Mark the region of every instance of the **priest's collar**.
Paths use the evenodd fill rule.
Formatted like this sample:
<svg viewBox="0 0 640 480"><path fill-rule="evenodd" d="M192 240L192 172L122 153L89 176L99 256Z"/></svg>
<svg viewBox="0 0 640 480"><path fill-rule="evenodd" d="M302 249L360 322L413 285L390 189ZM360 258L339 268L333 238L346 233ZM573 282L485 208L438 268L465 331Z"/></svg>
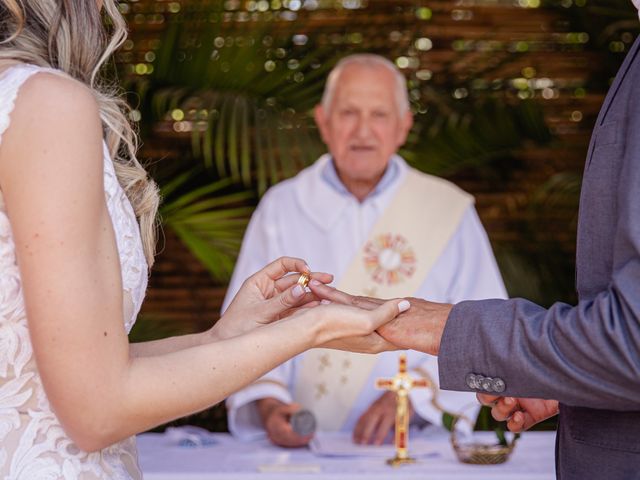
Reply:
<svg viewBox="0 0 640 480"><path fill-rule="evenodd" d="M300 172L296 177L294 185L296 200L304 207L302 211L320 230L325 231L332 229L340 217L344 214L346 206L355 198L341 182L329 154L324 154L313 165ZM405 161L399 155L394 155L390 161L384 175L374 190L365 198L365 203L383 208L393 196L406 174L408 167Z"/></svg>
<svg viewBox="0 0 640 480"><path fill-rule="evenodd" d="M367 200L378 195L386 190L397 178L400 173L398 164L398 160L394 155L390 160L382 177L375 187L367 196L364 200ZM331 157L329 161L327 161L322 170L321 175L322 180L326 183L339 194L352 196L339 177L333 158Z"/></svg>

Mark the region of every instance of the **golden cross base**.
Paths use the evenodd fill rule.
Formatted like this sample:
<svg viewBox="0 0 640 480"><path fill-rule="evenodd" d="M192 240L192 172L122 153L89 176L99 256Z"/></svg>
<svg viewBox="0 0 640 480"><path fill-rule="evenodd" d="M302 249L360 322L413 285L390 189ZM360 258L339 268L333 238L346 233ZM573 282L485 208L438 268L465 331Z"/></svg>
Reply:
<svg viewBox="0 0 640 480"><path fill-rule="evenodd" d="M398 467L404 464L412 464L417 462L417 460L413 458L409 457L401 457L397 456L395 457L387 460L386 463L391 466L394 467Z"/></svg>

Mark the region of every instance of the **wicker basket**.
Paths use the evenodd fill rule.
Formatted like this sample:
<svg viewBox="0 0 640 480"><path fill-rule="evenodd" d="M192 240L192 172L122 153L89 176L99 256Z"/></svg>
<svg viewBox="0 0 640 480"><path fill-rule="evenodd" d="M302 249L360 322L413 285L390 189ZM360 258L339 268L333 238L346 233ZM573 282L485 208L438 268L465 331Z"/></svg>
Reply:
<svg viewBox="0 0 640 480"><path fill-rule="evenodd" d="M493 444L478 442L463 443L459 441L456 433L455 424L459 418L456 418L452 424L451 435L451 443L457 457L461 462L470 464L487 465L501 464L507 461L515 447L519 435L514 435L511 441L505 445L497 443Z"/></svg>
<svg viewBox="0 0 640 480"><path fill-rule="evenodd" d="M508 460L515 445L515 441L507 446L499 445L490 445L478 443L473 443L461 445L456 442L452 439L452 445L458 459L464 463L484 465L499 464L506 462Z"/></svg>
<svg viewBox="0 0 640 480"><path fill-rule="evenodd" d="M458 440L455 426L459 422L466 422L472 430L475 423L463 412L455 414L447 412L439 402L439 392L436 387L429 374L425 371L420 371L420 374L429 381L429 386L432 393L431 403L435 409L443 413L443 418L445 415L452 419L451 424L447 427L451 433L451 443L458 459L463 463L483 465L501 464L508 460L514 448L519 437L519 434L515 434L510 442L505 445L497 443L493 444L479 442L463 443ZM476 403L468 404L467 408L476 408ZM448 424L443 419L443 423Z"/></svg>

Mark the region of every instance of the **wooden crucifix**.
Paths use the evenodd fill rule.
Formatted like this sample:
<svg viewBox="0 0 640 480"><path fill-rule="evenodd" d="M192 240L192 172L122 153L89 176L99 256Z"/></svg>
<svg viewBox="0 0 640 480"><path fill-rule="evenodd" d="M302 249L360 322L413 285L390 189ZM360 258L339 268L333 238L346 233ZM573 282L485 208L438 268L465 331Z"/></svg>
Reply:
<svg viewBox="0 0 640 480"><path fill-rule="evenodd" d="M395 392L397 403L395 427L395 444L396 454L395 458L387 460L388 465L397 466L407 463L414 463L415 459L409 457L408 450L409 410L409 402L408 395L410 390L414 388L425 388L429 386L429 381L426 379L414 379L407 373L407 367L406 354L399 355L399 371L393 378L387 379L376 379L376 388L383 389Z"/></svg>

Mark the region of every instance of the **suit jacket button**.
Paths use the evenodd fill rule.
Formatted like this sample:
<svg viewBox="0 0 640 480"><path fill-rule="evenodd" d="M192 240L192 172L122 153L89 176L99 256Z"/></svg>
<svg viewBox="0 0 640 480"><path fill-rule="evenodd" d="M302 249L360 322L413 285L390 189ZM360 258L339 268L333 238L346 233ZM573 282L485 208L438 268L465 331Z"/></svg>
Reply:
<svg viewBox="0 0 640 480"><path fill-rule="evenodd" d="M492 382L492 387L494 392L501 393L505 391L506 385L504 381L500 378L494 378Z"/></svg>
<svg viewBox="0 0 640 480"><path fill-rule="evenodd" d="M481 382L481 389L487 392L492 392L493 390L493 379L489 377L484 377Z"/></svg>
<svg viewBox="0 0 640 480"><path fill-rule="evenodd" d="M465 380L467 386L472 389L475 390L478 388L477 379L475 374L471 373L470 373L466 375Z"/></svg>

